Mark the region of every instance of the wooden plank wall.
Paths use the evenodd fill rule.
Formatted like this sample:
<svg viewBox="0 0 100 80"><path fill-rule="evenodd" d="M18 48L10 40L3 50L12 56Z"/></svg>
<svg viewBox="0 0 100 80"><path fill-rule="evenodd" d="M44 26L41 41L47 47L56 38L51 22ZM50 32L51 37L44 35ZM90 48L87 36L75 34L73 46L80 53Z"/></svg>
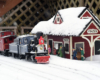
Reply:
<svg viewBox="0 0 100 80"><path fill-rule="evenodd" d="M23 0L0 0L0 18L2 16L7 12L17 5L17 4L21 2Z"/></svg>

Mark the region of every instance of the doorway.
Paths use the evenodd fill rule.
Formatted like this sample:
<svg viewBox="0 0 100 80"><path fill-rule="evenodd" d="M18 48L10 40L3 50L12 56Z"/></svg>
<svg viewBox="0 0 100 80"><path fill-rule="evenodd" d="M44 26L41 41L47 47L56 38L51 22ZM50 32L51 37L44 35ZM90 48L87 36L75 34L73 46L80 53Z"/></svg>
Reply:
<svg viewBox="0 0 100 80"><path fill-rule="evenodd" d="M95 41L95 55L96 55L100 54L100 41Z"/></svg>
<svg viewBox="0 0 100 80"><path fill-rule="evenodd" d="M49 44L51 49L51 54L53 54L53 40L49 40Z"/></svg>

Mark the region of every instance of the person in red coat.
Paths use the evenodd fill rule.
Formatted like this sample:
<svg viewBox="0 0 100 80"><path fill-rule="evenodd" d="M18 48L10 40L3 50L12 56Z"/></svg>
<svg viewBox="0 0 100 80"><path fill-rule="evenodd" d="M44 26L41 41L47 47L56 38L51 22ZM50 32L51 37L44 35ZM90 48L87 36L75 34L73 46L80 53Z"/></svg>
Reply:
<svg viewBox="0 0 100 80"><path fill-rule="evenodd" d="M44 51L46 51L46 48L44 44Z"/></svg>
<svg viewBox="0 0 100 80"><path fill-rule="evenodd" d="M51 51L50 44L48 47L48 55L50 55Z"/></svg>

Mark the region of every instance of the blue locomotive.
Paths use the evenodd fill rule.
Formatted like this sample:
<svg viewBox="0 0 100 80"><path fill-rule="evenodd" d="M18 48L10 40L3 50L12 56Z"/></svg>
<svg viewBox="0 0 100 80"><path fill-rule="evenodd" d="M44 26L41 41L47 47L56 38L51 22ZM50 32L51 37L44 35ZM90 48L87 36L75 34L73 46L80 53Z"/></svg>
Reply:
<svg viewBox="0 0 100 80"><path fill-rule="evenodd" d="M14 42L10 43L9 44L9 48L8 52L10 52L6 54L9 54L10 53L15 59L16 57L22 59L20 58L25 58L26 60L30 60L34 61L38 63L48 63L49 61L50 56L48 55L48 51L44 50L44 39L42 38L43 34L42 32L39 32L35 35L37 36L31 35L25 35L19 36L14 39Z"/></svg>

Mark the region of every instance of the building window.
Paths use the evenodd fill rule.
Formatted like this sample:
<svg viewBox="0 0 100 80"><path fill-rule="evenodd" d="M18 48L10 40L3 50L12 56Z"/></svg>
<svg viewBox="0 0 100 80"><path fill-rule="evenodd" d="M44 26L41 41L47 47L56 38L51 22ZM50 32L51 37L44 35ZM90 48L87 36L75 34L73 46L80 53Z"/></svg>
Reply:
<svg viewBox="0 0 100 80"><path fill-rule="evenodd" d="M82 47L84 52L84 42L76 42L75 44L75 48L77 52L78 52L82 51L80 49L80 47Z"/></svg>
<svg viewBox="0 0 100 80"><path fill-rule="evenodd" d="M59 18L57 18L57 22L59 22Z"/></svg>
<svg viewBox="0 0 100 80"><path fill-rule="evenodd" d="M57 16L57 23L60 23L60 18L61 17Z"/></svg>
<svg viewBox="0 0 100 80"><path fill-rule="evenodd" d="M62 46L62 42L56 42L55 40L54 45L54 47L56 50L61 48L59 47Z"/></svg>
<svg viewBox="0 0 100 80"><path fill-rule="evenodd" d="M69 52L69 44L67 43L65 43L65 52Z"/></svg>

